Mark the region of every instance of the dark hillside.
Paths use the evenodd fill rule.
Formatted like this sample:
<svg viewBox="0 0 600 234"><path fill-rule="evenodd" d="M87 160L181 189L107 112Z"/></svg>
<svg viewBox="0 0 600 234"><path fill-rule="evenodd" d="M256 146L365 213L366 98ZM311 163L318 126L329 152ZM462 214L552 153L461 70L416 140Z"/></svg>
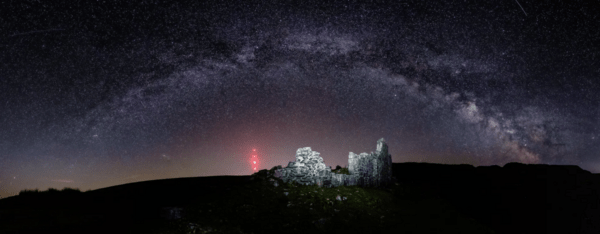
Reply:
<svg viewBox="0 0 600 234"><path fill-rule="evenodd" d="M146 181L103 188L86 193L87 198L92 200L95 203L115 203L128 202L140 204L150 204L160 206L181 206L200 199L217 198L227 192L233 187L245 184L250 178L250 176L213 176L209 177L199 177L181 178Z"/></svg>
<svg viewBox="0 0 600 234"><path fill-rule="evenodd" d="M590 173L575 166L529 165L510 163L503 167L493 166L448 165L424 163L395 163L392 168L398 183L388 189L378 190L353 187L327 189L282 185L275 187L266 179L250 180L251 176L223 176L167 179L126 184L85 192L71 190L44 192L30 192L0 200L0 233L38 233L42 230L54 233L189 233L191 224L198 231L198 225L239 228L250 232L278 230L285 225L289 233L299 233L303 230L309 230L313 233L328 233L340 224L348 230L387 230L387 234L396 231L423 233L442 231L449 233L484 233L491 228L496 233L600 233L600 175ZM164 232L175 227L180 229Z"/></svg>
<svg viewBox="0 0 600 234"><path fill-rule="evenodd" d="M82 233L118 233L127 232L127 228L134 226L145 227L152 227L148 224L164 222L161 217L167 207L184 207L200 201L218 200L234 187L244 184L251 176L214 176L210 177L199 177L168 179L139 182L114 186L77 194L50 194L46 192L35 194L21 195L0 200L0 227L3 223L18 222L23 224L24 228L15 233L35 233L40 230L34 225L27 225L42 220L40 227L54 226L48 230L77 232L77 230L86 230ZM78 225L60 226L53 225L57 223L69 223L72 222ZM121 226L126 229L119 231L114 229ZM88 231L89 226L95 227Z"/></svg>
<svg viewBox="0 0 600 234"><path fill-rule="evenodd" d="M518 163L508 163L504 167L494 166L447 165L423 163L395 163L393 167L394 175L400 183L416 186L439 196L452 204L465 215L476 219L482 223L501 233L599 233L600 229L600 176L583 170L577 166L545 165L526 165Z"/></svg>

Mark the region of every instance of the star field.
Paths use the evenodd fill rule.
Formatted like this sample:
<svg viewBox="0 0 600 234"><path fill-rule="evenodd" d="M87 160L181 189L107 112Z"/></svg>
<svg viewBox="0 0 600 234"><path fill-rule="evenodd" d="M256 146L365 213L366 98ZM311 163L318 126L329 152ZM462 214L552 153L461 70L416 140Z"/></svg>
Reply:
<svg viewBox="0 0 600 234"><path fill-rule="evenodd" d="M276 4L223 2L188 3L164 1L47 2L13 1L1 9L0 41L0 196L5 197L24 189L73 187L85 190L144 180L179 177L252 174L249 160L253 147L257 150L263 170L292 161L297 148L309 146L319 152L328 166L346 165L349 150L356 153L374 151L377 139L384 137L388 143L393 162L427 162L451 164L500 165L510 162L577 165L594 173L600 172L600 47L600 9L597 3L585 1L522 1L496 2L466 1L397 1L362 4L346 2L335 3L282 1Z"/></svg>

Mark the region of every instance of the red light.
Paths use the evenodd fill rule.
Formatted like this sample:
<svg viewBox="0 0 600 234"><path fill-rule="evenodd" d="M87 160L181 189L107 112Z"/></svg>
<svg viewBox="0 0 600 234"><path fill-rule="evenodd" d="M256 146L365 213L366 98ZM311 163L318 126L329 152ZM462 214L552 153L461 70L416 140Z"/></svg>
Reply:
<svg viewBox="0 0 600 234"><path fill-rule="evenodd" d="M257 171L258 167L258 162L259 162L257 153L255 148L252 149L252 150L250 163L253 170L253 171Z"/></svg>

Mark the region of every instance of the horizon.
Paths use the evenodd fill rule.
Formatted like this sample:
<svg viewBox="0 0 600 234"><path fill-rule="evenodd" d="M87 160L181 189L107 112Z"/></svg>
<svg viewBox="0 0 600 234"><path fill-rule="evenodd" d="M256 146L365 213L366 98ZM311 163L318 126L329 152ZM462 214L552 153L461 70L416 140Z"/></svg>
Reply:
<svg viewBox="0 0 600 234"><path fill-rule="evenodd" d="M180 177L164 178L127 182L120 184L116 184L104 187L101 187L93 189L87 189L85 190L74 187L69 187L57 188L49 187L46 189L32 188L24 189L14 194L10 194L5 196L0 195L0 199L16 196L23 192L46 192L52 190L58 191L67 190L76 190L82 192L88 192L108 188L130 184L136 183L156 181L158 180L179 179L189 178L206 177L234 176L250 176L259 171L255 171L251 174L247 175L216 175L200 176ZM449 164L426 162L397 162L398 164L405 163L421 163L430 164L453 165L467 165L472 166L475 168L479 167L483 167L498 166L503 168L506 164L515 163L520 163L518 162L509 162L504 165L485 165L475 166L468 164ZM577 165L565 165L543 164L523 164L526 165L539 165L562 166L576 166L584 171L589 172L593 174L600 174L600 173L594 173L587 170L583 169ZM269 170L273 168L265 168L258 170ZM279 165L275 165L285 168L287 166ZM344 166L340 165L343 168L347 168L347 165ZM335 169L335 167L327 165L333 169Z"/></svg>
<svg viewBox="0 0 600 234"><path fill-rule="evenodd" d="M154 179L223 175L249 175L253 173L252 149L257 149L257 170L288 165L298 148L309 147L320 153L327 166L347 165L349 153L375 152L377 139L385 138L394 163L411 162L481 165L503 165L509 162L530 164L575 165L592 173L600 173L600 39L597 34L600 6L583 1L563 2L485 2L470 0L462 2L408 0L358 4L311 1L299 4L292 1L269 5L259 1L236 2L208 1L188 3L158 0L153 2L84 2L69 4L62 2L11 2L6 5L6 23L0 26L5 35L0 37L0 139L0 198L27 189L75 187L85 190Z"/></svg>

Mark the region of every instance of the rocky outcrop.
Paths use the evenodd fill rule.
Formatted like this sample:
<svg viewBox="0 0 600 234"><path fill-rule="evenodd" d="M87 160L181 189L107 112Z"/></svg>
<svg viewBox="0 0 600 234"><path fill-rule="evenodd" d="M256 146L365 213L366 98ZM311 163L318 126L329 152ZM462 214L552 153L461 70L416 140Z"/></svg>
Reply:
<svg viewBox="0 0 600 234"><path fill-rule="evenodd" d="M393 182L391 155L388 154L388 148L383 138L377 141L377 148L375 153L362 153L358 155L350 152L348 162L350 175L332 173L330 168L323 163L323 159L318 152L312 151L310 147L299 148L296 153L296 161L290 162L286 168L282 168L275 171L275 177L282 179L283 182L288 183L293 181L299 184L306 185L317 185L321 187L353 186L370 187L379 187L388 185Z"/></svg>

